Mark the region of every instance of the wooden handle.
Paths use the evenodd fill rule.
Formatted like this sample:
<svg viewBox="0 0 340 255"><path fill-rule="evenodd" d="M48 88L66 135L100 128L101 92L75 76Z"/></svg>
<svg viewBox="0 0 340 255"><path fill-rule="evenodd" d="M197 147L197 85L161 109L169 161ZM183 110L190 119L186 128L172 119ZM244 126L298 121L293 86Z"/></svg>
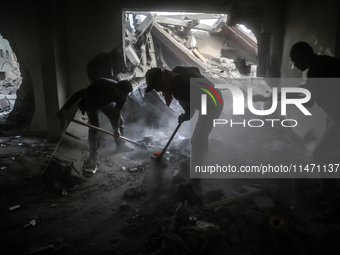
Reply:
<svg viewBox="0 0 340 255"><path fill-rule="evenodd" d="M107 134L114 136L116 138L118 137L113 133L109 131L103 129L92 125L75 119L73 119L69 117L64 115L66 119L73 122L87 127L90 128L94 129ZM119 138L131 143L141 146L143 146L143 145L135 141L129 139L123 136L119 136Z"/></svg>
<svg viewBox="0 0 340 255"><path fill-rule="evenodd" d="M177 126L169 140L166 145L163 149L161 153L157 156L157 159L160 160L163 156L169 145L176 134L182 123L181 121Z"/></svg>

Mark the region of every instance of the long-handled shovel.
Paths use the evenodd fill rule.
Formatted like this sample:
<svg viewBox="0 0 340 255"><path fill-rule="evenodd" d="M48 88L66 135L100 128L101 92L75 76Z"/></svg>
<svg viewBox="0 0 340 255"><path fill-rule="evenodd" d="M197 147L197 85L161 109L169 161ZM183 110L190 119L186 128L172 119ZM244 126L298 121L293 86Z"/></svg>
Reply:
<svg viewBox="0 0 340 255"><path fill-rule="evenodd" d="M169 145L173 139L180 127L182 123L181 121L177 126L170 138L169 140L161 152L157 155L157 153L156 153L150 157L153 159L155 159L159 161L161 160Z"/></svg>
<svg viewBox="0 0 340 255"><path fill-rule="evenodd" d="M92 125L75 119L69 117L65 115L63 115L65 119L66 119L73 122L87 127L90 128L94 129L107 134L111 135L115 137L118 137L113 133L111 132L98 127ZM144 149L147 149L147 145L146 144L142 144L132 140L123 136L120 136L119 138L131 143L132 143L141 147Z"/></svg>

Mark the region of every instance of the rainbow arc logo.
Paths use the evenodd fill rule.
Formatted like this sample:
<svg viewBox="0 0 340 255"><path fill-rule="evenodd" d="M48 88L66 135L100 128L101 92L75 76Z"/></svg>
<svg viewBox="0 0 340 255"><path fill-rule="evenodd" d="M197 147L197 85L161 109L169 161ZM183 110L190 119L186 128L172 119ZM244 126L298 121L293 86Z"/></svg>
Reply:
<svg viewBox="0 0 340 255"><path fill-rule="evenodd" d="M219 102L223 107L222 101L219 95L215 89L211 86L205 83L199 82L198 83L204 86L206 87L200 87L198 88L205 92L208 93L206 94L202 94L201 97L201 115L206 115L207 113L207 95L208 94L211 97L216 107L217 105L217 103L215 97L216 96L219 101Z"/></svg>

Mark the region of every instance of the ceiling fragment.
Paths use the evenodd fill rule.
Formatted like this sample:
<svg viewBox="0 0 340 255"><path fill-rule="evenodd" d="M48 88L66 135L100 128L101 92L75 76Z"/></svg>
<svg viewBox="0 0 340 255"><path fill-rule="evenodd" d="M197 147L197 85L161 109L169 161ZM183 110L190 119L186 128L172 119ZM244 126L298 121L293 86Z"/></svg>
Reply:
<svg viewBox="0 0 340 255"><path fill-rule="evenodd" d="M208 78L219 79L223 79L245 77L254 77L256 73L257 43L255 36L245 33L240 26L227 27L227 14L170 13L161 13L129 11L125 13L125 37L123 43L127 72L119 74L119 78L132 80L136 89L144 80L145 74L147 70L153 67L158 67L167 69L171 69L177 66L197 66Z"/></svg>

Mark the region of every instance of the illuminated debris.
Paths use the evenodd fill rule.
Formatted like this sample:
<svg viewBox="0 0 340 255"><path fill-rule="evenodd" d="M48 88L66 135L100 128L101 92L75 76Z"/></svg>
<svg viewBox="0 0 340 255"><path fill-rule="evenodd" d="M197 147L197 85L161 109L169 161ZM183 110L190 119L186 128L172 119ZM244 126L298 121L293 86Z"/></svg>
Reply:
<svg viewBox="0 0 340 255"><path fill-rule="evenodd" d="M129 168L129 172L137 172L144 171L145 167L144 164L137 164L139 165L132 166Z"/></svg>
<svg viewBox="0 0 340 255"><path fill-rule="evenodd" d="M186 66L196 66L207 74L211 78L221 79L233 77L238 77L249 76L250 72L253 77L256 73L257 53L257 41L253 33L243 26L235 24L231 27L227 25L227 15L223 14L200 14L184 13L180 15L171 15L164 13L158 13L127 11L123 15L125 15L125 44L124 53L126 61L126 72L117 74L120 79L131 78L138 84L144 82L144 76L146 71L153 67L161 66L167 69L177 65ZM215 47L208 47L211 43Z"/></svg>
<svg viewBox="0 0 340 255"><path fill-rule="evenodd" d="M29 226L35 226L36 224L36 220L34 219L29 222L29 223L24 226L25 228Z"/></svg>
<svg viewBox="0 0 340 255"><path fill-rule="evenodd" d="M134 172L138 171L138 168L136 167L130 167L129 170L130 172Z"/></svg>
<svg viewBox="0 0 340 255"><path fill-rule="evenodd" d="M19 208L21 206L19 205L14 205L16 206L9 207L10 212L11 211Z"/></svg>
<svg viewBox="0 0 340 255"><path fill-rule="evenodd" d="M8 100L6 96L4 98L0 99L0 112L2 112L7 111L11 109L11 104L9 100Z"/></svg>
<svg viewBox="0 0 340 255"><path fill-rule="evenodd" d="M142 143L144 142L146 145L149 145L153 143L154 141L154 137L151 135L145 135L143 139L143 140L137 142Z"/></svg>

